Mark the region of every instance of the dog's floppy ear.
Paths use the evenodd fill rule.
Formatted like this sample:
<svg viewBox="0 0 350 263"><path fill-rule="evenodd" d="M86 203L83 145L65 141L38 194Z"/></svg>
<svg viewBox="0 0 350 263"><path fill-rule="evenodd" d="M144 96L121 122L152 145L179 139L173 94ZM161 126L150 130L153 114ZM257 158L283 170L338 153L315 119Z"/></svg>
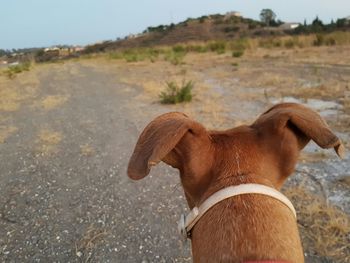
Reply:
<svg viewBox="0 0 350 263"><path fill-rule="evenodd" d="M132 179L137 180L144 178L150 172L150 168L158 163L172 150L173 150L185 134L189 131L193 133L205 131L205 128L200 124L194 121L181 112L172 112L161 115L148 124L140 136L138 140L133 153L130 159L127 172L129 177Z"/></svg>
<svg viewBox="0 0 350 263"><path fill-rule="evenodd" d="M316 112L300 104L292 103L282 103L274 106L260 116L258 120L252 125L263 125L267 123L273 124L273 128L282 129L289 125L295 126L299 131L309 139L311 139L322 148L331 148L333 147L340 158L344 158L345 154L345 148L340 140L331 130L323 118Z"/></svg>

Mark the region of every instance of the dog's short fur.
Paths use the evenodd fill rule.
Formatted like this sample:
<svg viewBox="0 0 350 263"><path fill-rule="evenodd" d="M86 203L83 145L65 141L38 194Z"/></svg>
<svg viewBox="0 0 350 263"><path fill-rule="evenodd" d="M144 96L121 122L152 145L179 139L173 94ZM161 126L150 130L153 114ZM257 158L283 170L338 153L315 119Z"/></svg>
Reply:
<svg viewBox="0 0 350 263"><path fill-rule="evenodd" d="M153 120L141 134L129 163L128 172L129 177L136 180L143 178L149 173L151 167L162 161L179 170L185 195L190 208L197 206L215 192L228 186L249 183L257 183L280 189L287 178L294 171L300 150L312 139L322 148L334 148L340 157L345 150L337 136L333 134L326 123L316 112L299 104L283 103L274 106L264 113L251 125L238 127L224 131L208 131L200 124L182 113L174 112L162 115ZM217 204L202 217L192 230L192 254L195 262L236 262L264 260L281 260L297 263L304 262L303 252L296 221L293 214L284 204L270 197L254 194L247 194L230 198Z"/></svg>

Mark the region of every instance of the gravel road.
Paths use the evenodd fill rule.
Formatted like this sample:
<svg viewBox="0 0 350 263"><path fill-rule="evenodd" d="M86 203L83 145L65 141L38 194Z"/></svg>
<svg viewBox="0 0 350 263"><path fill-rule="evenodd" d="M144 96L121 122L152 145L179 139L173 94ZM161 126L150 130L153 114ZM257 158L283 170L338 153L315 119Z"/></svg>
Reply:
<svg viewBox="0 0 350 263"><path fill-rule="evenodd" d="M138 94L137 88L126 87L119 83L114 74L100 71L95 67L91 67L77 63L64 63L66 64L42 69L37 75L39 85L36 93L31 100L24 101L18 111L3 113L7 120L7 124L16 127L16 132L0 145L0 262L185 262L189 260L189 244L182 243L176 231L177 216L186 207L176 172L162 165L154 170L151 176L139 184L128 179L126 175L126 164L139 133L138 126L142 126L149 120L135 117L136 111L132 112L132 98ZM49 102L51 97L51 104L36 103L32 101Z"/></svg>

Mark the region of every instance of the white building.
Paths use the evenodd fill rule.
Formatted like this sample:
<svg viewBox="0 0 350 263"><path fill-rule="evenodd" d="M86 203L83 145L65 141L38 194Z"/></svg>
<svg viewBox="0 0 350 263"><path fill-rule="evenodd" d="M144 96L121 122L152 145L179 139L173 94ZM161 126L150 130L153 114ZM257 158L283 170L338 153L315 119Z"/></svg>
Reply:
<svg viewBox="0 0 350 263"><path fill-rule="evenodd" d="M300 23L295 23L291 22L289 23L285 23L279 26L280 29L285 30L292 30L300 26Z"/></svg>

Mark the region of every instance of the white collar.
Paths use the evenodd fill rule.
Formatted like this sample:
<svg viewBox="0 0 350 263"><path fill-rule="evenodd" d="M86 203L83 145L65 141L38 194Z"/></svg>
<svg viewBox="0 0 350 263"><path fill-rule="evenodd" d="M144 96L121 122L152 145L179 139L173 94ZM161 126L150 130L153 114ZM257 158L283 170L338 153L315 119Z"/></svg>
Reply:
<svg viewBox="0 0 350 263"><path fill-rule="evenodd" d="M292 204L288 198L281 193L275 189L264 185L258 184L240 184L242 185L232 186L223 189L216 192L207 199L198 207L194 207L186 217L183 213L178 224L178 229L182 236L183 235L185 239L189 237L191 230L194 226L205 213L216 204L228 198L239 195L246 194L260 194L272 197L280 201L288 207L293 213L296 218L296 212Z"/></svg>

